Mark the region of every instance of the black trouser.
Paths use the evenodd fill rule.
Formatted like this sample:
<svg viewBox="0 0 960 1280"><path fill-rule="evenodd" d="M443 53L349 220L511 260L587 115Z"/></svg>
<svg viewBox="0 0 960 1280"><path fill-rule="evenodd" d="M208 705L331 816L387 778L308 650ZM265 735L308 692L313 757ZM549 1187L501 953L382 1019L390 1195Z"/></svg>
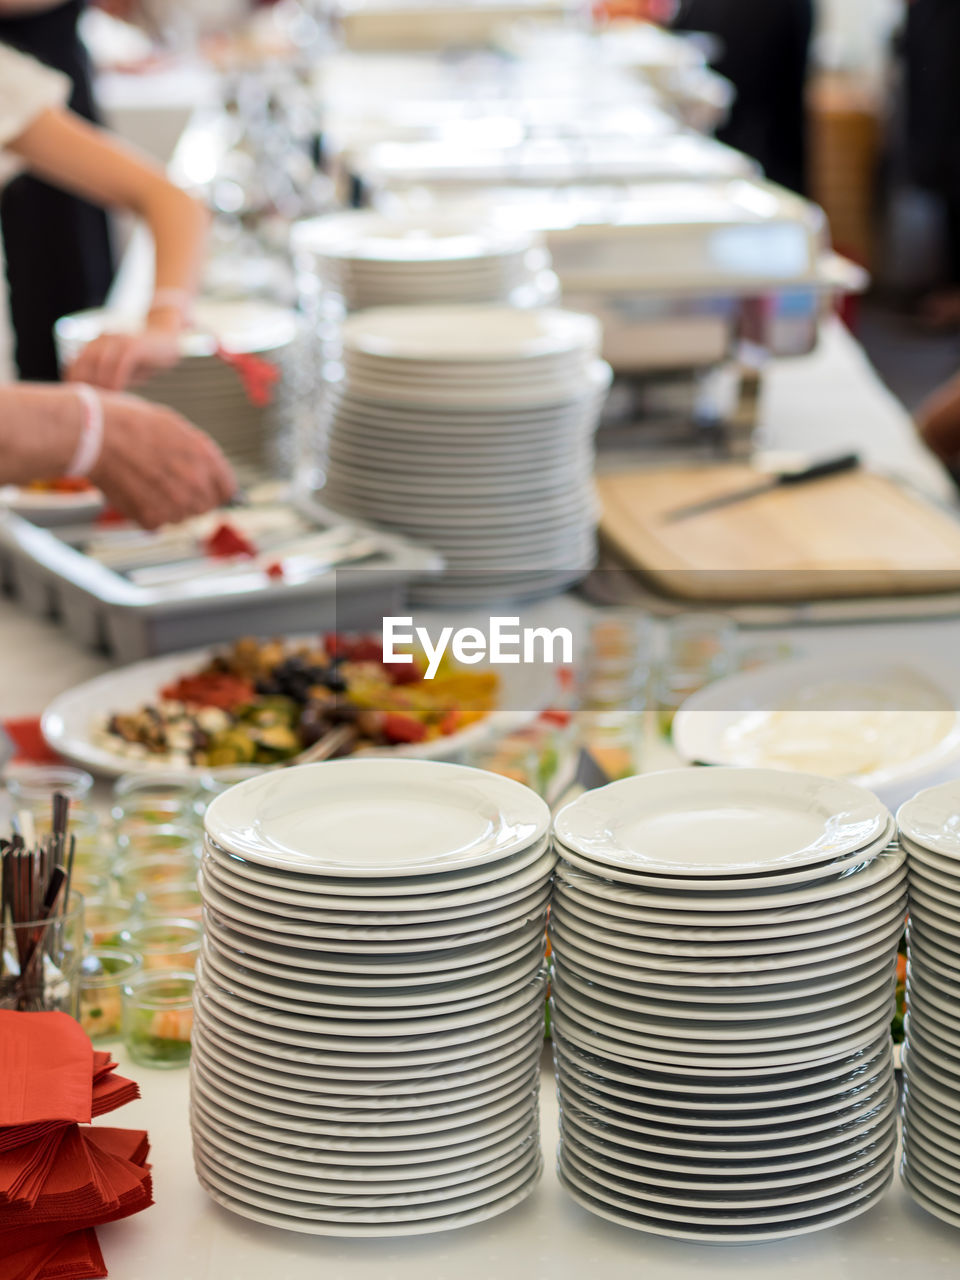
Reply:
<svg viewBox="0 0 960 1280"><path fill-rule="evenodd" d="M722 48L712 65L735 84L736 98L728 122L718 133L719 138L756 159L770 179L802 193L806 186L806 115L805 92L808 58L813 25L813 0L681 0L677 28L714 34Z"/></svg>
<svg viewBox="0 0 960 1280"><path fill-rule="evenodd" d="M54 380L59 376L52 327L62 315L104 303L112 279L113 265L107 217L103 211L27 174L12 179L0 196L0 228L3 236L11 315L16 340L15 355L20 377L29 380ZM83 0L72 0L50 11L20 18L0 18L0 39L69 75L74 86L69 106L91 121L96 119L88 57L76 31Z"/></svg>

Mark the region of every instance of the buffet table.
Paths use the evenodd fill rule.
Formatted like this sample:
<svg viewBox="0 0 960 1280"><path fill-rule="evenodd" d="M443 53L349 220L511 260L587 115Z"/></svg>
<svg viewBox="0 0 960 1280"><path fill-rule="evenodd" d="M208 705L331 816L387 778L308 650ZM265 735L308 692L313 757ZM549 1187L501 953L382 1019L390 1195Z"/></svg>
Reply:
<svg viewBox="0 0 960 1280"><path fill-rule="evenodd" d="M554 1170L558 1107L548 1058L545 1054L541 1110L545 1172L531 1199L501 1218L474 1227L430 1236L378 1241L325 1239L277 1231L233 1216L212 1203L196 1184L190 1153L188 1072L128 1067L143 1089L143 1100L124 1113L124 1122L150 1130L157 1205L141 1218L102 1229L102 1243L111 1274L121 1280L242 1280L270 1275L285 1280L317 1275L384 1280L420 1277L463 1280L492 1276L581 1277L588 1265L609 1280L636 1275L640 1266L659 1280L681 1280L708 1272L716 1277L788 1277L851 1280L871 1273L883 1280L911 1267L925 1280L955 1276L960 1249L958 1234L912 1205L896 1181L879 1206L860 1219L823 1233L754 1248L706 1248L628 1231L583 1211L559 1188ZM855 342L838 325L827 330L819 353L806 359L770 366L762 415L762 444L771 449L819 452L855 447L869 465L894 471L942 499L950 500L952 486L915 439L909 419L882 387ZM36 715L56 693L109 668L106 659L77 647L63 630L29 617L4 600L0 612L4 716ZM870 628L870 644L955 644L960 619L878 626ZM805 629L795 642L811 653L839 638L863 644L864 627ZM669 752L663 748L649 767L669 766ZM123 1051L117 1047L122 1070L128 1066Z"/></svg>

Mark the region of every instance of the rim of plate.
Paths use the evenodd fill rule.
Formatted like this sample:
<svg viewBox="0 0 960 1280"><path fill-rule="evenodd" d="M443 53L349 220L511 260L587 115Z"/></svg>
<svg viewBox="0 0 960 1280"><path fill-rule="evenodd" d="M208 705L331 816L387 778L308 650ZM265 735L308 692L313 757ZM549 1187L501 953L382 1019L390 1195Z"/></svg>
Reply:
<svg viewBox="0 0 960 1280"><path fill-rule="evenodd" d="M251 861L281 869L376 879L478 865L513 854L540 839L549 828L550 812L545 802L528 788L512 780L463 766L429 761L358 759L305 765L246 780L215 798L205 814L206 831L221 847Z"/></svg>
<svg viewBox="0 0 960 1280"><path fill-rule="evenodd" d="M890 813L872 793L846 781L772 770L719 767L707 769L680 769L642 775L618 781L584 795L562 808L556 817L555 828L559 841L598 864L700 877L719 873L756 872L805 865L849 853L877 841L888 825ZM770 815L780 810L781 820L762 821L760 832L752 831L758 800ZM724 842L718 836L719 813L727 812ZM790 818L798 829L794 838L789 835ZM647 846L642 848L643 826L647 826Z"/></svg>
<svg viewBox="0 0 960 1280"><path fill-rule="evenodd" d="M923 790L902 805L896 815L901 832L910 840L922 848L954 860L960 860L960 782L954 780Z"/></svg>

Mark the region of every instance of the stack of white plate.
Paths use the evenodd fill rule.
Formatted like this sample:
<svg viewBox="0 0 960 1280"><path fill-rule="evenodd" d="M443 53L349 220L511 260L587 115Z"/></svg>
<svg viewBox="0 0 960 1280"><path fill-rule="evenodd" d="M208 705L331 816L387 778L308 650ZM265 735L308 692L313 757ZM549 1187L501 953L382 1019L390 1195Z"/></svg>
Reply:
<svg viewBox="0 0 960 1280"><path fill-rule="evenodd" d="M197 1176L215 1200L245 1217L294 1230L331 1235L397 1235L444 1230L502 1213L526 1197L539 1176L538 1081L543 1036L545 919L555 858L548 841L549 811L534 793L510 780L463 767L416 761L351 760L290 769L243 782L216 799L208 810L202 883L206 937L198 974L192 1079L192 1120Z"/></svg>
<svg viewBox="0 0 960 1280"><path fill-rule="evenodd" d="M555 962L553 1030L562 1115L559 1175L574 1198L600 1215L641 1230L707 1241L748 1241L806 1233L856 1215L875 1203L891 1179L895 1160L897 1107L890 1026L894 1006L895 960L906 908L906 874L889 813L870 793L846 782L764 770L714 769L648 774L589 793L561 811L554 826L560 860L550 927Z"/></svg>
<svg viewBox="0 0 960 1280"><path fill-rule="evenodd" d="M549 285L556 292L556 280L549 272L549 257L532 232L510 231L443 214L391 218L372 211L357 211L302 222L293 226L291 241L299 273L338 295L349 311L392 305L507 302L528 305Z"/></svg>
<svg viewBox="0 0 960 1280"><path fill-rule="evenodd" d="M269 403L258 403L250 394L240 371L220 356L220 351L232 356L260 358L286 375L298 332L297 316L292 311L262 303L202 300L197 303L194 327L181 336L181 361L175 368L157 373L136 390L145 398L176 410L213 437L244 476L275 470L277 441L287 403L282 384L270 387ZM136 330L142 322L138 317L98 309L64 317L57 323L56 333L61 366L68 365L82 347L104 333Z"/></svg>
<svg viewBox="0 0 960 1280"><path fill-rule="evenodd" d="M598 357L600 330L594 318L562 310L459 306L378 309L350 317L343 330L343 375L328 401L324 501L331 507L427 542L446 558L446 573L415 589L422 603L463 604L547 594L584 577L595 561L597 508L593 485L594 434L611 373Z"/></svg>
<svg viewBox="0 0 960 1280"><path fill-rule="evenodd" d="M936 1216L960 1228L960 783L952 782L923 791L899 810L900 838L907 857L910 903L909 909L906 1041L903 1051L904 1104L902 1177L916 1201Z"/></svg>

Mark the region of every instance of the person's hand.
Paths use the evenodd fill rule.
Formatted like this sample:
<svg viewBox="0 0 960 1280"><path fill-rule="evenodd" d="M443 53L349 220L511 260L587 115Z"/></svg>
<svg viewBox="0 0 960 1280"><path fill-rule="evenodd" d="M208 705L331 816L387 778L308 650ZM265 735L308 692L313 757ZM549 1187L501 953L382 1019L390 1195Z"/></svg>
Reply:
<svg viewBox="0 0 960 1280"><path fill-rule="evenodd" d="M116 509L149 529L198 515L230 501L237 488L232 470L215 442L174 411L134 397L106 392L101 395L104 414L104 432L101 453L89 476Z"/></svg>
<svg viewBox="0 0 960 1280"><path fill-rule="evenodd" d="M144 382L154 373L174 367L180 359L180 345L176 333L154 328L147 328L134 334L103 334L84 347L66 370L66 380L73 382L83 382L106 390L121 391Z"/></svg>

